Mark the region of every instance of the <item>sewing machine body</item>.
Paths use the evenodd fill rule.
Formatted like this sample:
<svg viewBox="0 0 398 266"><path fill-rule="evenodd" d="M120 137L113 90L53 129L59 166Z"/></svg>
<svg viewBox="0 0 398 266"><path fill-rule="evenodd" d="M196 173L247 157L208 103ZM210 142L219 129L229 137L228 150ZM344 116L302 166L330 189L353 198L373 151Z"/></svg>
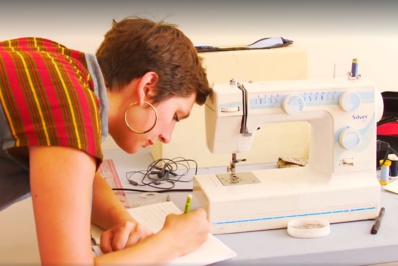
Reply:
<svg viewBox="0 0 398 266"><path fill-rule="evenodd" d="M374 164L376 153L376 122L381 118L380 105L381 95L370 82L363 80L334 80L271 81L240 84L236 83L215 84L213 88L214 93L207 102L205 106L207 143L211 152L238 153L248 151L257 129L264 123L307 121L311 127L308 164L304 167L263 169L240 173L238 164L236 174L240 179L239 183L225 181L227 174L198 175L194 177L194 195L200 206L207 210L212 226L212 233L217 234L281 228L286 228L288 221L298 218L309 217L318 217L326 219L331 223L371 219L377 216L380 202L380 186L377 180Z"/></svg>

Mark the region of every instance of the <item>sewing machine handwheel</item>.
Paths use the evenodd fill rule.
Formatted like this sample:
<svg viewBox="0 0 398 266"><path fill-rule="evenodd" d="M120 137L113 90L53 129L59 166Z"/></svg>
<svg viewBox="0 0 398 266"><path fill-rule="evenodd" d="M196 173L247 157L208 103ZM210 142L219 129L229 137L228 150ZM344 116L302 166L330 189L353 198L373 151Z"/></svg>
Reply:
<svg viewBox="0 0 398 266"><path fill-rule="evenodd" d="M339 142L342 147L349 150L349 149L353 149L359 145L361 140L361 136L358 130L357 130L353 128L346 128L340 133L339 138Z"/></svg>

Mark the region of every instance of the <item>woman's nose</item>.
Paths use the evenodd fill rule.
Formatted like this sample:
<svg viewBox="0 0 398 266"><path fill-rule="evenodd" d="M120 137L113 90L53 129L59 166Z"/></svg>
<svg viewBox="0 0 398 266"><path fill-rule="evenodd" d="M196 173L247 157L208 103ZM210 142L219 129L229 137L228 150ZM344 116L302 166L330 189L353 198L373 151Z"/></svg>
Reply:
<svg viewBox="0 0 398 266"><path fill-rule="evenodd" d="M170 138L166 136L164 135L166 134L161 134L158 139L159 139L159 141L166 144L170 142Z"/></svg>
<svg viewBox="0 0 398 266"><path fill-rule="evenodd" d="M170 142L171 141L172 131L173 133L173 128L172 128L168 130L166 130L160 134L158 138L161 142L166 144Z"/></svg>
<svg viewBox="0 0 398 266"><path fill-rule="evenodd" d="M163 143L169 143L171 140L172 134L175 126L175 122L173 123L172 123L159 135L158 139Z"/></svg>

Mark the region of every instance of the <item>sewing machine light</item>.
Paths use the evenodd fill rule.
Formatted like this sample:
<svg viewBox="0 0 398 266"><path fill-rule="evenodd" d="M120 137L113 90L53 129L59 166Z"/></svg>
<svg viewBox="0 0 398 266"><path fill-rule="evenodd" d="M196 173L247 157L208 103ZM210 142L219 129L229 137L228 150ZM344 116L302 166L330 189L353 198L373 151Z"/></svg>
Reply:
<svg viewBox="0 0 398 266"><path fill-rule="evenodd" d="M240 111L240 107L238 106L231 106L229 107L221 107L221 112L231 113L234 112L238 112Z"/></svg>

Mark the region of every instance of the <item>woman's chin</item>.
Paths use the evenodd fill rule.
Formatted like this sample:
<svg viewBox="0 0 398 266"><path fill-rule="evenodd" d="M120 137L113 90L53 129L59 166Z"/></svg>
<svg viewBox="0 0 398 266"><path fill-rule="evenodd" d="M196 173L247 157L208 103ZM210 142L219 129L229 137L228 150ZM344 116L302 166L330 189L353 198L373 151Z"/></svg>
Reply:
<svg viewBox="0 0 398 266"><path fill-rule="evenodd" d="M129 154L133 154L137 152L138 152L140 147L135 146L133 147L120 147L123 151Z"/></svg>

